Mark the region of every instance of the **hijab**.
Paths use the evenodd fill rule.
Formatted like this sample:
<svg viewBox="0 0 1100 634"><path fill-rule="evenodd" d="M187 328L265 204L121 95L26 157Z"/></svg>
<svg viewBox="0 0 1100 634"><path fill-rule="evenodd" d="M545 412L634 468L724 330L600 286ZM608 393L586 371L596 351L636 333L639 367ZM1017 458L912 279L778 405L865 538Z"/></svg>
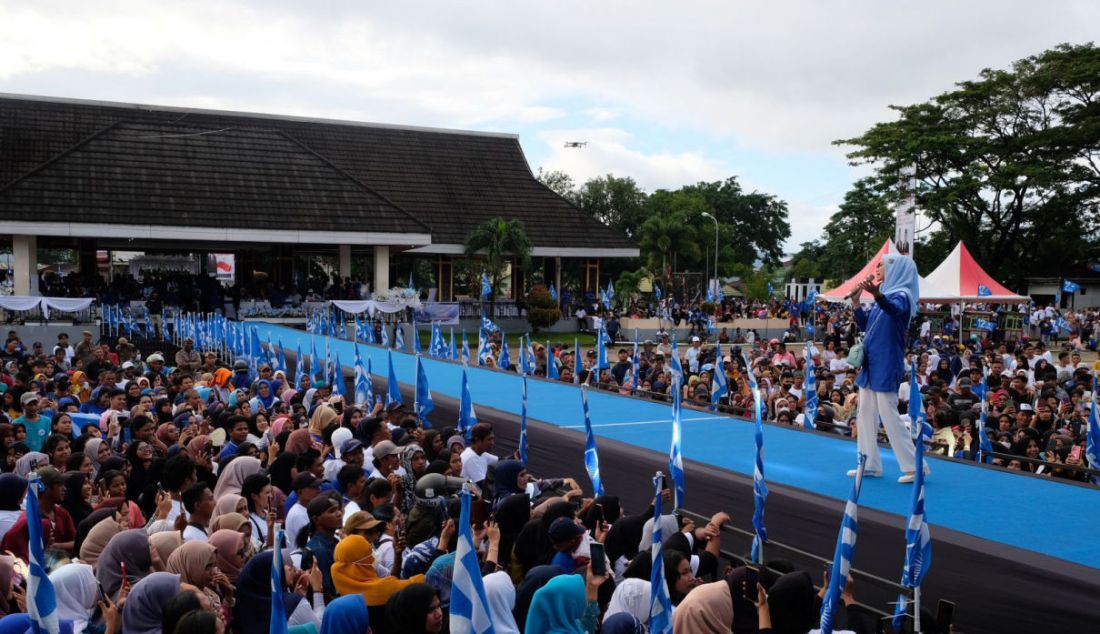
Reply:
<svg viewBox="0 0 1100 634"><path fill-rule="evenodd" d="M157 552L161 561L166 563L171 556L184 543L180 531L170 530L168 531L160 531L149 536L148 541Z"/></svg>
<svg viewBox="0 0 1100 634"><path fill-rule="evenodd" d="M534 634L585 634L580 622L586 607L585 582L580 575L560 575L551 579L541 588L535 592L527 616L525 631Z"/></svg>
<svg viewBox="0 0 1100 634"><path fill-rule="evenodd" d="M211 516L212 520L224 515L236 513L240 502L245 499L237 493L228 493L218 498L213 512Z"/></svg>
<svg viewBox="0 0 1100 634"><path fill-rule="evenodd" d="M608 617L623 613L648 621L651 595L651 582L645 579L630 577L624 579L616 585L605 614L605 624Z"/></svg>
<svg viewBox="0 0 1100 634"><path fill-rule="evenodd" d="M728 634L732 629L734 613L730 588L725 580L700 585L687 594L673 613L673 629L677 631L705 634Z"/></svg>
<svg viewBox="0 0 1100 634"><path fill-rule="evenodd" d="M815 608L815 593L812 580L807 571L795 571L783 575L776 580L768 591L768 600L775 634L803 634L817 626L818 614ZM694 595L702 586L692 591L687 597ZM683 601L677 609L677 613L683 608Z"/></svg>
<svg viewBox="0 0 1100 634"><path fill-rule="evenodd" d="M98 457L98 452L101 444L106 441L99 437L91 437L86 440L83 452L91 461L93 466L93 478L99 471L101 466Z"/></svg>
<svg viewBox="0 0 1100 634"><path fill-rule="evenodd" d="M266 550L251 557L242 569L237 580L234 610L235 621L239 628L239 634L268 634L270 630L271 604L272 599L271 580L273 554L272 550ZM291 615L303 599L300 595L288 591L283 593L285 615ZM332 604L326 607L327 613Z"/></svg>
<svg viewBox="0 0 1100 634"><path fill-rule="evenodd" d="M95 565L99 557L111 539L123 530L115 516L118 511L117 508L106 508L94 512L82 522L78 530L77 538L79 558L88 564Z"/></svg>
<svg viewBox="0 0 1100 634"><path fill-rule="evenodd" d="M77 525L91 514L93 510L89 503L84 499L82 493L84 483L88 480L89 475L80 471L66 472L64 478L65 494L61 504L72 518L74 525Z"/></svg>
<svg viewBox="0 0 1100 634"><path fill-rule="evenodd" d="M72 620L74 624L74 632L83 632L98 601L96 579L91 565L74 562L61 566L48 575L53 586L57 604L57 614L60 619Z"/></svg>
<svg viewBox="0 0 1100 634"><path fill-rule="evenodd" d="M513 551L513 556L519 563L525 573L535 566L543 564L548 564L556 552L549 538L548 528L554 520L560 517L572 517L574 513L574 506L568 502L562 501L550 503L541 517L529 521L522 529L516 539Z"/></svg>
<svg viewBox="0 0 1100 634"><path fill-rule="evenodd" d="M323 431L337 420L338 416L334 409L326 405L319 405L310 418L308 430L312 435L319 437L323 435Z"/></svg>
<svg viewBox="0 0 1100 634"><path fill-rule="evenodd" d="M621 612L610 616L603 621L601 630L601 634L645 634L646 630L642 623L633 615Z"/></svg>
<svg viewBox="0 0 1100 634"><path fill-rule="evenodd" d="M26 494L28 483L26 479L14 473L4 473L0 475L0 511L21 511L20 506Z"/></svg>
<svg viewBox="0 0 1100 634"><path fill-rule="evenodd" d="M196 463L203 459L206 445L210 442L208 435L199 435L189 440L185 447L187 455Z"/></svg>
<svg viewBox="0 0 1100 634"><path fill-rule="evenodd" d="M151 557L149 549L149 536L142 527L119 532L111 538L96 561L95 570L97 579L109 597L115 598L122 586L121 564L125 564L127 578L132 585L151 573ZM93 538L91 533L84 546Z"/></svg>
<svg viewBox="0 0 1100 634"><path fill-rule="evenodd" d="M262 404L265 410L270 410L272 406L278 399L275 392L275 388L270 380L262 379L256 383L256 397L253 397L261 404ZM266 398L260 396L259 388L266 385L268 389L268 397Z"/></svg>
<svg viewBox="0 0 1100 634"><path fill-rule="evenodd" d="M335 599L325 607L323 619L321 625L320 634L355 634L366 632L369 627L369 615L367 607L362 595L354 594ZM421 629L423 629L424 621L422 618L421 623ZM406 631L411 634L414 630Z"/></svg>
<svg viewBox="0 0 1100 634"><path fill-rule="evenodd" d="M423 582L425 575L417 575L404 580L393 577L378 577L374 567L373 549L368 541L360 535L349 535L338 542L334 551L334 562L331 568L331 576L337 591L341 594L362 594L368 606L383 606L393 594L411 584Z"/></svg>
<svg viewBox="0 0 1100 634"><path fill-rule="evenodd" d="M919 308L919 277L915 263L912 258L907 257L897 254L887 254L882 258L885 265L884 278L880 290L882 294L887 296L897 293L905 294L908 302L910 320L915 316Z"/></svg>
<svg viewBox="0 0 1100 634"><path fill-rule="evenodd" d="M44 453L32 451L25 454L16 462L15 473L23 478L27 478L33 469L31 465L44 465L49 463L49 458Z"/></svg>
<svg viewBox="0 0 1100 634"><path fill-rule="evenodd" d="M495 521L500 530L499 563L505 569L511 569L513 547L525 524L530 521L531 509L530 499L524 492L507 497L503 500L495 512Z"/></svg>
<svg viewBox="0 0 1100 634"><path fill-rule="evenodd" d="M228 530L239 531L242 526L249 524L249 518L239 513L234 512L218 516L211 523L209 528L211 531Z"/></svg>
<svg viewBox="0 0 1100 634"><path fill-rule="evenodd" d="M425 627L431 604L438 594L435 588L425 583L414 583L392 595L386 603L386 631L396 634L426 634ZM494 617L492 621L496 634L505 634Z"/></svg>
<svg viewBox="0 0 1100 634"><path fill-rule="evenodd" d="M515 620L522 631L526 631L526 623L529 610L534 594L550 580L555 577L564 574L561 568L555 565L542 565L531 568L517 588L514 611ZM532 631L532 634L539 633Z"/></svg>
<svg viewBox="0 0 1100 634"><path fill-rule="evenodd" d="M289 453L300 454L312 448L313 442L309 429L298 429L291 432L287 439L285 446L285 452Z"/></svg>
<svg viewBox="0 0 1100 634"><path fill-rule="evenodd" d="M173 551L166 561L166 569L170 572L180 575L182 581L196 586L201 589L206 587L206 568L212 559L216 559L217 550L212 544L199 540L188 540Z"/></svg>
<svg viewBox="0 0 1100 634"><path fill-rule="evenodd" d="M247 456L240 456L230 461L219 476L214 492L214 498L220 501L226 493L239 494L244 480L249 476L259 473L262 469L262 465L259 459Z"/></svg>
<svg viewBox="0 0 1100 634"><path fill-rule="evenodd" d="M484 577L483 582L488 602L489 612L496 634L519 634L519 629L516 623L513 613L516 597L516 588L508 574L503 571L498 571Z"/></svg>
<svg viewBox="0 0 1100 634"><path fill-rule="evenodd" d="M495 470L495 476L494 485L496 488L496 507L505 498L513 494L523 492L518 485L518 476L525 468L524 464L516 460L502 460L497 463Z"/></svg>
<svg viewBox="0 0 1100 634"><path fill-rule="evenodd" d="M123 606L123 634L161 634L164 608L170 599L180 592L180 576L169 572L154 572L135 584Z"/></svg>
<svg viewBox="0 0 1100 634"><path fill-rule="evenodd" d="M208 543L215 548L218 569L226 575L230 581L235 583L244 564L244 559L240 554L243 549L247 550L248 542L248 537L238 530L220 529L213 532L208 539Z"/></svg>
<svg viewBox="0 0 1100 634"><path fill-rule="evenodd" d="M647 519L647 515L634 515L621 518L612 523L605 540L606 554L613 565L620 557L624 557L628 560L632 559L638 552L638 547L641 540L643 529Z"/></svg>
<svg viewBox="0 0 1100 634"><path fill-rule="evenodd" d="M621 515L621 508L619 498L615 496L604 495L596 497L586 511L583 520L583 524L590 530L594 529L600 514L600 507L602 507L604 521L611 525L618 521Z"/></svg>

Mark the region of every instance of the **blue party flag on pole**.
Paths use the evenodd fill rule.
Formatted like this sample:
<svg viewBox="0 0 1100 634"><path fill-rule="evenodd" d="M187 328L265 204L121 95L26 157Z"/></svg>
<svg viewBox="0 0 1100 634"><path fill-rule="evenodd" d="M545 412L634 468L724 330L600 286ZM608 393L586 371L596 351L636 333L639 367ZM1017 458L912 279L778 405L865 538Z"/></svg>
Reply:
<svg viewBox="0 0 1100 634"><path fill-rule="evenodd" d="M932 552L930 531L925 514L924 457L924 438L931 431L926 419L919 389L916 379L917 368L915 359L911 368L909 414L912 427L918 432L915 442L915 464L914 487L909 518L906 530L906 553L901 580L901 586L914 589L916 598L920 596L916 592L921 585L931 563ZM900 592L896 606L893 622L894 630L901 631L907 609L908 598L905 592ZM919 597L914 603L914 616L920 612ZM919 632L919 619L917 627Z"/></svg>
<svg viewBox="0 0 1100 634"><path fill-rule="evenodd" d="M814 364L813 355L814 348L811 342L807 341L804 346L805 358L805 367L804 372L806 380L805 386L806 400L804 415L803 426L808 429L814 429L815 425L819 402L816 383L816 368Z"/></svg>
<svg viewBox="0 0 1100 634"><path fill-rule="evenodd" d="M58 634L60 627L55 590L45 569L44 540L42 533L42 521L38 498L39 491L44 488L39 477L35 474L30 477L26 497L26 506L29 564L30 572L27 582L27 611L31 619L32 631L37 634L41 633Z"/></svg>
<svg viewBox="0 0 1100 634"><path fill-rule="evenodd" d="M728 394L728 381L723 362L723 356L720 341L716 347L715 369L713 371L711 395L712 409L716 410L717 406L720 402L722 397Z"/></svg>
<svg viewBox="0 0 1100 634"><path fill-rule="evenodd" d="M604 331L602 325L597 332L596 350L597 352L597 360L596 364L597 380L599 371L610 368L610 364L607 357L607 350L604 341Z"/></svg>
<svg viewBox="0 0 1100 634"><path fill-rule="evenodd" d="M635 394L640 387L640 361L639 352L638 329L635 328L633 347L633 352L631 360L631 375L632 379L631 384L631 393Z"/></svg>
<svg viewBox="0 0 1100 634"><path fill-rule="evenodd" d="M574 354L574 361L573 384L580 384L580 376L583 370L583 366L581 356L581 350L579 344L579 338L575 337Z"/></svg>
<svg viewBox="0 0 1100 634"><path fill-rule="evenodd" d="M652 525L651 565L651 580L648 630L650 634L672 634L672 606L665 577L663 562L663 535L661 530L663 475L658 471L654 479L655 493L654 500L654 515Z"/></svg>
<svg viewBox="0 0 1100 634"><path fill-rule="evenodd" d="M354 401L355 405L370 408L372 399L369 375L368 374L359 350L358 343L354 344Z"/></svg>
<svg viewBox="0 0 1100 634"><path fill-rule="evenodd" d="M474 543L470 520L471 514L471 493L464 489L461 494L461 507L458 530L458 538L452 576L449 617L449 631L453 634L495 634L488 599L484 586L477 551L477 547Z"/></svg>
<svg viewBox="0 0 1100 634"><path fill-rule="evenodd" d="M683 507L686 490L685 476L682 459L682 422L681 418L682 402L682 390L678 380L674 378L672 383L673 391L672 420L672 434L669 458L670 475L673 483L673 510L678 510Z"/></svg>
<svg viewBox="0 0 1100 634"><path fill-rule="evenodd" d="M1092 395L1086 433L1086 455L1089 467L1093 469L1100 467L1100 412L1098 408L1097 401L1100 396L1098 391L1097 378L1094 374L1092 385ZM1093 484L1100 484L1100 476L1094 475L1089 476Z"/></svg>
<svg viewBox="0 0 1100 634"><path fill-rule="evenodd" d="M482 328L479 332L479 338L477 358L478 364L480 366L485 366L487 358L491 357L491 348L487 332Z"/></svg>
<svg viewBox="0 0 1100 634"><path fill-rule="evenodd" d="M979 420L979 448L977 454L977 462L991 462L993 449L987 430L988 402L988 396L989 392L988 383L988 370L985 370L982 382L981 405ZM910 397L912 401L913 396L911 393Z"/></svg>
<svg viewBox="0 0 1100 634"><path fill-rule="evenodd" d="M489 299L492 293L492 290L490 282L489 277L486 271L483 271L481 278L481 298L484 302Z"/></svg>
<svg viewBox="0 0 1100 634"><path fill-rule="evenodd" d="M673 334L671 338L671 351L670 368L672 371L673 376L679 379L681 383L685 380L685 376L678 350L678 346L675 334Z"/></svg>
<svg viewBox="0 0 1100 634"><path fill-rule="evenodd" d="M427 415L434 409L434 403L431 394L428 380L421 355L416 355L416 372L415 393L414 410L419 421L426 428L430 428L431 426L427 419Z"/></svg>
<svg viewBox="0 0 1100 634"><path fill-rule="evenodd" d="M1079 284L1067 279L1063 283L1062 290L1067 293L1075 293L1079 292L1081 288Z"/></svg>
<svg viewBox="0 0 1100 634"><path fill-rule="evenodd" d="M295 358L296 362L295 375L295 379L294 384L296 389L300 389L302 385L301 378L306 376L305 365L305 360L302 354L300 342L297 345Z"/></svg>
<svg viewBox="0 0 1100 634"><path fill-rule="evenodd" d="M525 335L521 334L519 342L519 365L518 370L521 375L526 376L529 372L529 365L527 357L527 349L524 343Z"/></svg>
<svg viewBox="0 0 1100 634"><path fill-rule="evenodd" d="M452 361L459 361L460 359L459 351L456 342L455 335L453 327L450 330L449 355L449 359Z"/></svg>
<svg viewBox="0 0 1100 634"><path fill-rule="evenodd" d="M549 295L555 302L559 302L559 296L557 291L553 283L551 283L549 289Z"/></svg>
<svg viewBox="0 0 1100 634"><path fill-rule="evenodd" d="M380 343L383 347L388 348L390 347L390 341L388 331L386 324L382 321L380 331L381 335L381 339Z"/></svg>
<svg viewBox="0 0 1100 634"><path fill-rule="evenodd" d="M554 380L560 380L560 373L557 367L557 363L549 341L546 341L546 348L547 364L546 375L547 379Z"/></svg>
<svg viewBox="0 0 1100 634"><path fill-rule="evenodd" d="M412 350L414 354L422 354L422 348L420 340L419 331L416 326L415 319L412 324ZM432 354L432 345L434 342L434 324L433 326L433 340L429 346L429 354Z"/></svg>
<svg viewBox="0 0 1100 634"><path fill-rule="evenodd" d="M270 634L288 634L288 616L285 611L284 596L285 581L284 576L283 548L285 547L285 532L280 527L275 536L270 578L271 594Z"/></svg>
<svg viewBox="0 0 1100 634"><path fill-rule="evenodd" d="M841 526L838 535L827 591L822 604L820 626L821 634L831 634L833 630L833 620L842 590L846 584L852 561L858 535L858 501L867 458L865 454L860 453L855 478L847 501Z"/></svg>
<svg viewBox="0 0 1100 634"><path fill-rule="evenodd" d="M581 391L582 403L585 423L586 441L584 456L585 467L592 482L595 496L601 496L605 494L600 475L597 447L590 416L587 393L588 387L582 384Z"/></svg>
<svg viewBox="0 0 1100 634"><path fill-rule="evenodd" d="M318 371L321 365L317 352L315 338L311 336L310 341L311 353L310 351L309 371L312 384L324 378L323 372L318 378Z"/></svg>
<svg viewBox="0 0 1100 634"><path fill-rule="evenodd" d="M387 406L391 403L403 403L398 382L395 373L393 363L392 351L387 350L388 360L387 394L386 401Z"/></svg>
<svg viewBox="0 0 1100 634"><path fill-rule="evenodd" d="M512 366L509 349L507 343L507 338L502 336L502 341L501 350L498 361L498 365L500 369L507 370ZM522 350L521 355L522 357Z"/></svg>
<svg viewBox="0 0 1100 634"><path fill-rule="evenodd" d="M984 297L992 295L992 290L988 286L980 283L977 287L977 293L979 297Z"/></svg>
<svg viewBox="0 0 1100 634"><path fill-rule="evenodd" d="M394 345L394 349L400 351L405 351L405 345L403 331L403 323L397 323L395 327Z"/></svg>
<svg viewBox="0 0 1100 634"><path fill-rule="evenodd" d="M470 349L467 334L465 330L462 331L462 344L461 348L460 359L463 365L468 365L471 357Z"/></svg>
<svg viewBox="0 0 1100 634"><path fill-rule="evenodd" d="M333 385L333 392L343 397L346 401L348 397L346 382L344 381L343 370L338 351L335 351L335 360L332 366L331 374Z"/></svg>
<svg viewBox="0 0 1100 634"><path fill-rule="evenodd" d="M463 367L462 374L459 415L456 431L469 441L470 431L478 422L469 385L466 367Z"/></svg>
<svg viewBox="0 0 1100 634"><path fill-rule="evenodd" d="M344 317L342 311L339 315L338 324L339 334L340 338L344 339L348 339L348 334L346 326L346 321Z"/></svg>
<svg viewBox="0 0 1100 634"><path fill-rule="evenodd" d="M526 337L525 349L528 362L528 374L533 375L537 365L533 345L533 339L529 333ZM524 341L521 338L521 343Z"/></svg>
<svg viewBox="0 0 1100 634"><path fill-rule="evenodd" d="M655 283L654 282L653 287L654 293L657 300L660 301L662 298L662 292L659 286Z"/></svg>
<svg viewBox="0 0 1100 634"><path fill-rule="evenodd" d="M521 416L520 423L519 452L520 462L525 465L527 464L528 449L527 426L527 378L525 375L522 379Z"/></svg>
<svg viewBox="0 0 1100 634"><path fill-rule="evenodd" d="M288 366L286 360L285 353L285 349L280 338L278 345L278 354L277 358L278 366L278 370L286 374L288 370Z"/></svg>
<svg viewBox="0 0 1100 634"><path fill-rule="evenodd" d="M487 317L481 317L481 329L489 333L499 331L499 326Z"/></svg>
<svg viewBox="0 0 1100 634"><path fill-rule="evenodd" d="M755 458L753 479L754 497L754 511L752 521L754 528L754 534L751 551L751 557L754 563L763 563L763 546L768 540L764 518L768 493L764 471L764 457L762 416L763 406L761 393L757 382L747 358L742 353L746 368L751 368L746 372L753 396Z"/></svg>
<svg viewBox="0 0 1100 634"><path fill-rule="evenodd" d="M373 323L368 318L364 320L364 326L366 337L366 343L371 344L377 344L378 342L375 336Z"/></svg>

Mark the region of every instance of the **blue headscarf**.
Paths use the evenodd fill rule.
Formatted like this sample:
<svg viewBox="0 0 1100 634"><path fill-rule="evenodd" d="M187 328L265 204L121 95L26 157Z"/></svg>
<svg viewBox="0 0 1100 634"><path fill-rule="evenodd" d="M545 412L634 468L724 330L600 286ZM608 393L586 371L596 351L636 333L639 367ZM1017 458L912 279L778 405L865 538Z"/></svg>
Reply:
<svg viewBox="0 0 1100 634"><path fill-rule="evenodd" d="M881 294L888 296L895 293L905 294L909 303L910 319L917 314L919 306L919 276L914 261L910 258L896 254L886 254L883 259L885 266L884 280L880 289Z"/></svg>
<svg viewBox="0 0 1100 634"><path fill-rule="evenodd" d="M257 382L257 396L254 398L263 405L264 409L270 409L277 399L274 386L270 380L262 379ZM260 386L264 386L265 384L269 393L267 398L260 396L259 391Z"/></svg>
<svg viewBox="0 0 1100 634"><path fill-rule="evenodd" d="M641 634L645 632L645 628L632 614L625 612L619 612L607 618L603 621L601 632L604 634Z"/></svg>
<svg viewBox="0 0 1100 634"><path fill-rule="evenodd" d="M325 607L320 634L343 634L358 633L367 631L369 624L369 614L364 598L362 594L351 594L336 599Z"/></svg>
<svg viewBox="0 0 1100 634"><path fill-rule="evenodd" d="M581 576L569 574L554 577L535 593L528 613L524 631L533 634L584 634L584 629L580 622L586 608L585 583Z"/></svg>

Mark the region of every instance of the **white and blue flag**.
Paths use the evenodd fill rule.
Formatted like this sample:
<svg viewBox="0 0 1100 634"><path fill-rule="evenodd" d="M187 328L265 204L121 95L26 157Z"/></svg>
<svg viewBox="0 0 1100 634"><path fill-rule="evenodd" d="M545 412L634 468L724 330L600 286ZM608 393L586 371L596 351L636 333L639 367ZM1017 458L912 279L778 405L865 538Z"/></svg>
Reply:
<svg viewBox="0 0 1100 634"><path fill-rule="evenodd" d="M394 349L400 351L405 351L405 346L402 323L397 323L395 326L394 345Z"/></svg>
<svg viewBox="0 0 1100 634"><path fill-rule="evenodd" d="M285 611L284 596L285 581L284 576L283 548L285 547L285 531L280 528L276 534L274 544L270 579L271 593L270 634L288 634L288 616Z"/></svg>
<svg viewBox="0 0 1100 634"><path fill-rule="evenodd" d="M478 422L474 405L470 390L466 368L463 366L461 389L459 415L456 431L458 434L469 440L470 431L474 425Z"/></svg>
<svg viewBox="0 0 1100 634"><path fill-rule="evenodd" d="M661 528L663 475L658 471L654 479L655 492L654 503L655 508L652 527L651 564L651 580L648 630L649 634L672 634L672 605L665 577L663 562L663 536Z"/></svg>
<svg viewBox="0 0 1100 634"><path fill-rule="evenodd" d="M450 602L449 631L453 634L495 634L488 599L484 586L477 551L477 547L474 543L470 521L471 513L471 493L464 489L461 494L461 509L458 528L458 539L453 569Z"/></svg>
<svg viewBox="0 0 1100 634"><path fill-rule="evenodd" d="M1086 455L1089 467L1093 469L1100 468L1100 414L1098 410L1097 401L1100 394L1097 390L1097 379L1094 375L1092 386L1092 397L1087 425L1086 440ZM1100 484L1100 476L1094 475L1089 476L1093 484Z"/></svg>
<svg viewBox="0 0 1100 634"><path fill-rule="evenodd" d="M1068 293L1075 293L1079 292L1081 288L1079 284L1067 279L1063 281L1062 291Z"/></svg>
<svg viewBox="0 0 1100 634"><path fill-rule="evenodd" d="M716 352L715 367L713 372L711 396L712 409L716 410L718 405L721 401L722 397L728 394L728 381L723 362L723 356L720 341L716 347ZM635 364L637 356L637 343L635 343Z"/></svg>
<svg viewBox="0 0 1100 634"><path fill-rule="evenodd" d="M372 404L373 398L372 379L369 371L365 365L359 351L357 342L354 347L355 356L354 361L355 365L354 370L354 401L355 405L370 408Z"/></svg>
<svg viewBox="0 0 1100 634"><path fill-rule="evenodd" d="M38 475L31 475L27 489L26 506L28 541L28 549L30 574L27 580L27 604L26 608L31 620L33 633L59 634L60 628L56 596L53 585L45 569L44 540L42 533L42 522L38 499L39 490L44 488Z"/></svg>
<svg viewBox="0 0 1100 634"><path fill-rule="evenodd" d="M415 400L414 405L415 414L423 426L427 428L431 427L427 420L427 416L434 408L434 403L431 394L426 372L421 355L417 354L416 360Z"/></svg>
<svg viewBox="0 0 1100 634"><path fill-rule="evenodd" d="M502 341L501 350L497 364L501 369L506 370L510 369L512 365L511 359L506 337L502 337ZM522 355L522 343L521 345L521 357Z"/></svg>
<svg viewBox="0 0 1100 634"><path fill-rule="evenodd" d="M820 627L821 634L831 634L836 610L851 567L858 534L858 501L867 458L865 454L860 453L855 477L849 497L846 503L841 526L838 536L831 569L829 583L822 605Z"/></svg>
<svg viewBox="0 0 1100 634"><path fill-rule="evenodd" d="M519 448L518 447L520 463L527 465L528 450L527 427L527 378L525 375L522 379L521 414L520 425Z"/></svg>
<svg viewBox="0 0 1100 634"><path fill-rule="evenodd" d="M595 437L593 432L587 396L587 386L582 385L581 393L586 435L584 458L585 467L592 483L595 497L604 496L604 488L602 484L599 468L598 454Z"/></svg>
<svg viewBox="0 0 1100 634"><path fill-rule="evenodd" d="M930 532L925 513L924 458L924 438L931 435L931 427L927 423L922 401L916 379L916 362L913 361L911 371L909 413L912 427L918 432L915 442L915 465L914 488L906 533L906 553L901 580L901 586L913 589L921 585L931 563L932 553ZM908 597L905 592L900 592L896 606L893 624L895 630L900 631L907 611Z"/></svg>
<svg viewBox="0 0 1100 634"><path fill-rule="evenodd" d="M674 378L672 385L673 394L672 415L672 434L669 458L669 469L673 484L672 490L673 494L673 507L675 511L683 508L686 486L682 457L682 395L683 391L678 380Z"/></svg>
<svg viewBox="0 0 1100 634"><path fill-rule="evenodd" d="M481 277L481 298L483 301L489 299L492 293L491 283L487 272L483 271Z"/></svg>
<svg viewBox="0 0 1100 634"><path fill-rule="evenodd" d="M811 341L807 341L804 347L805 357L805 362L804 371L806 380L805 385L806 401L804 411L804 415L803 426L808 429L814 429L818 410L819 400L816 383L816 369L813 358L814 348Z"/></svg>
<svg viewBox="0 0 1100 634"><path fill-rule="evenodd" d="M387 393L386 400L387 407L391 403L403 403L398 382L396 378L393 362L392 351L387 351L388 361Z"/></svg>

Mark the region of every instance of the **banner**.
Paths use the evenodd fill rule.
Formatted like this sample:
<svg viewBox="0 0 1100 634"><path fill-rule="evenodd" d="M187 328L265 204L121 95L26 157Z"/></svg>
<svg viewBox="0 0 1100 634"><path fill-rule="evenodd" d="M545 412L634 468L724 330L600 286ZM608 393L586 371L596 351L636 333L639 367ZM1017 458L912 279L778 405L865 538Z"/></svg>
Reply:
<svg viewBox="0 0 1100 634"><path fill-rule="evenodd" d="M456 302L424 302L420 307L414 311L414 319L416 323L428 324L433 323L444 325L459 325L460 304Z"/></svg>
<svg viewBox="0 0 1100 634"><path fill-rule="evenodd" d="M215 276L217 280L227 280L231 281L235 279L235 255L231 253L213 253L216 273Z"/></svg>

